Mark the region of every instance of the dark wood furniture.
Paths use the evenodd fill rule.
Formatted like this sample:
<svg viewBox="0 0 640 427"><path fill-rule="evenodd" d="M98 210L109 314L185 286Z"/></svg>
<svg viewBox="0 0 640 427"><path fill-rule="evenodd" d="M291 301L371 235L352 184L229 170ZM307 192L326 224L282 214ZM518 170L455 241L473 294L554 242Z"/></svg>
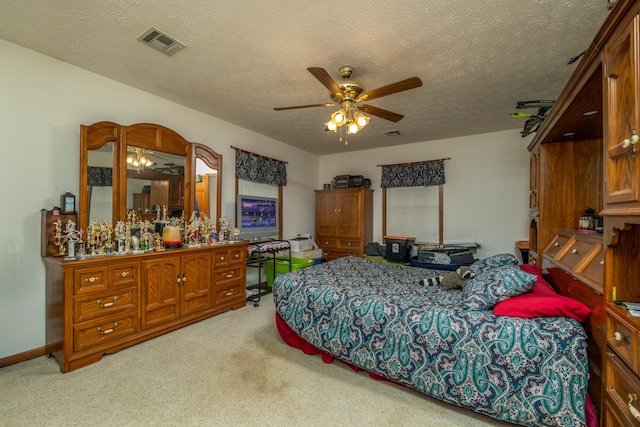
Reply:
<svg viewBox="0 0 640 427"><path fill-rule="evenodd" d="M637 154L640 124L640 2L636 0L618 0L614 6L529 146L531 158L530 213L530 262L548 267L553 282L564 293L588 304L594 312L584 326L590 336L590 394L600 414L601 426L640 426L640 317L635 317L614 301L640 301L640 158ZM587 207L595 208L603 220L602 243L595 243L587 250L588 240L565 230L577 228L580 213ZM572 258L571 250L562 249L564 245L582 245L578 251L592 253L592 259L568 263ZM597 281L602 276L602 285Z"/></svg>
<svg viewBox="0 0 640 427"><path fill-rule="evenodd" d="M316 190L316 229L315 233L318 246L326 253L326 258L330 260L346 256L364 256L364 246L373 240L373 190L366 188L342 188L344 189Z"/></svg>

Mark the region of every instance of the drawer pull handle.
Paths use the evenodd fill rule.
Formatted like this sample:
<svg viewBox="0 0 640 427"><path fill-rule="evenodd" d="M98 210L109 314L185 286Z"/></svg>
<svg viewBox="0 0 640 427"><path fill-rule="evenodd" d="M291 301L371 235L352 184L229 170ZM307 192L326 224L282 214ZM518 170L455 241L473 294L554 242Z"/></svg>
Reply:
<svg viewBox="0 0 640 427"><path fill-rule="evenodd" d="M352 246L351 245L350 241L349 243L347 243L348 246Z"/></svg>
<svg viewBox="0 0 640 427"><path fill-rule="evenodd" d="M232 287L231 289L227 291L223 291L224 296L228 296L226 297L233 295L234 291L234 290Z"/></svg>
<svg viewBox="0 0 640 427"><path fill-rule="evenodd" d="M619 341L617 342L623 341L628 344L630 343L630 342L629 338L625 336L621 333L619 332L615 332L614 335L614 340Z"/></svg>
<svg viewBox="0 0 640 427"><path fill-rule="evenodd" d="M182 279L183 285L187 280L186 276L183 272Z"/></svg>
<svg viewBox="0 0 640 427"><path fill-rule="evenodd" d="M234 273L232 272L230 273L224 273L225 278L229 279L230 278L234 277Z"/></svg>
<svg viewBox="0 0 640 427"><path fill-rule="evenodd" d="M128 276L129 273L125 271L126 272L122 272L121 274L121 278L122 276L123 278Z"/></svg>
<svg viewBox="0 0 640 427"><path fill-rule="evenodd" d="M112 302L103 303L102 300L98 300L97 302L100 306L101 308L105 308L110 307L116 304L118 297L119 296L115 296Z"/></svg>
<svg viewBox="0 0 640 427"><path fill-rule="evenodd" d="M100 334L103 335L109 334L114 332L118 326L118 324L119 323L115 322L112 328L104 330L103 328L99 326L97 329Z"/></svg>
<svg viewBox="0 0 640 427"><path fill-rule="evenodd" d="M177 282L177 286L181 286L180 285L182 281L182 278L180 277L180 273L178 273L177 276L176 280Z"/></svg>
<svg viewBox="0 0 640 427"><path fill-rule="evenodd" d="M605 264L605 260L603 259L600 260L600 265L604 265Z"/></svg>
<svg viewBox="0 0 640 427"><path fill-rule="evenodd" d="M636 420L640 421L640 411L633 406L632 403L637 400L637 396L634 392L633 394L628 394L629 401L628 403L628 407L632 415Z"/></svg>
<svg viewBox="0 0 640 427"><path fill-rule="evenodd" d="M93 283L97 281L98 279L98 277L92 277L84 279L85 282Z"/></svg>
<svg viewBox="0 0 640 427"><path fill-rule="evenodd" d="M574 254L578 254L579 256L580 252L577 250L579 249L573 248L575 249L572 249L571 253Z"/></svg>
<svg viewBox="0 0 640 427"><path fill-rule="evenodd" d="M554 247L559 247L560 245L560 243L559 242L555 242Z"/></svg>
<svg viewBox="0 0 640 427"><path fill-rule="evenodd" d="M240 255L236 253L235 255L234 253L234 258L238 259L240 256Z"/></svg>
<svg viewBox="0 0 640 427"><path fill-rule="evenodd" d="M224 256L220 256L220 261L224 261L225 259L225 257Z"/></svg>

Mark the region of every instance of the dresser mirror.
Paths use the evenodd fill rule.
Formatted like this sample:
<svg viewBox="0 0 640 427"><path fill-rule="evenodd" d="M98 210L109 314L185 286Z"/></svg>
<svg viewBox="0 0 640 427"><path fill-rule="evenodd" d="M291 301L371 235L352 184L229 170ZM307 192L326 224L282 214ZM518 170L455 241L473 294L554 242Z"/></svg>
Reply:
<svg viewBox="0 0 640 427"><path fill-rule="evenodd" d="M167 206L168 216L180 216L184 210L187 219L195 208L217 222L221 214L221 170L222 156L205 145L189 142L170 129L159 125L145 123L128 126L123 126L110 122L100 122L87 126L81 125L80 184L78 225L85 231L92 220L109 221L114 224L119 220L125 220L127 211L133 209L144 219L153 220L157 217L156 206Z"/></svg>
<svg viewBox="0 0 640 427"><path fill-rule="evenodd" d="M113 206L113 196L112 169L114 162L114 141L109 141L99 148L87 151L87 159L88 165L87 170L88 178L87 190L89 221L96 220L103 221L112 218Z"/></svg>
<svg viewBox="0 0 640 427"><path fill-rule="evenodd" d="M127 166L126 187L126 210L136 210L142 219L152 220L156 218L158 209L162 212L163 206L167 206L168 217L179 217L185 208L184 197L184 181L186 158L184 157L128 145L126 161Z"/></svg>

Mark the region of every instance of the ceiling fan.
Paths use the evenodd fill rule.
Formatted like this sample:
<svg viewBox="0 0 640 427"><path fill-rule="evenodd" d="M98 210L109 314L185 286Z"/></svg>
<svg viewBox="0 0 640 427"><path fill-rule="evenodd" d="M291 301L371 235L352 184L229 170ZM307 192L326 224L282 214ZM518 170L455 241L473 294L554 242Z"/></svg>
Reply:
<svg viewBox="0 0 640 427"><path fill-rule="evenodd" d="M365 91L365 86L358 82L351 79L355 69L351 66L341 66L339 72L344 81L338 84L324 68L314 67L307 68L308 71L328 89L333 103L325 103L273 108L278 111L303 108L340 106L339 110L332 114L331 118L326 124L326 130L335 131L345 125L348 134L354 134L368 123L369 117L365 116L362 112L394 122L401 120L404 116L400 114L366 104L360 103L422 86L422 81L417 77L413 77L369 91ZM342 141L342 134L340 140Z"/></svg>

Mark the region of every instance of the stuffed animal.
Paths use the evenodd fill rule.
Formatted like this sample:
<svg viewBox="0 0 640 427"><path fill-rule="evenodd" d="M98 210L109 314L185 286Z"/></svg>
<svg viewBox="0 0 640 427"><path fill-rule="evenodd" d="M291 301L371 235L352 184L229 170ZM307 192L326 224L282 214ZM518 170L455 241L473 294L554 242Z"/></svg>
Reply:
<svg viewBox="0 0 640 427"><path fill-rule="evenodd" d="M427 286L440 285L445 290L460 288L468 281L475 277L475 274L469 266L460 266L456 271L434 278L424 279L420 281L420 285Z"/></svg>

